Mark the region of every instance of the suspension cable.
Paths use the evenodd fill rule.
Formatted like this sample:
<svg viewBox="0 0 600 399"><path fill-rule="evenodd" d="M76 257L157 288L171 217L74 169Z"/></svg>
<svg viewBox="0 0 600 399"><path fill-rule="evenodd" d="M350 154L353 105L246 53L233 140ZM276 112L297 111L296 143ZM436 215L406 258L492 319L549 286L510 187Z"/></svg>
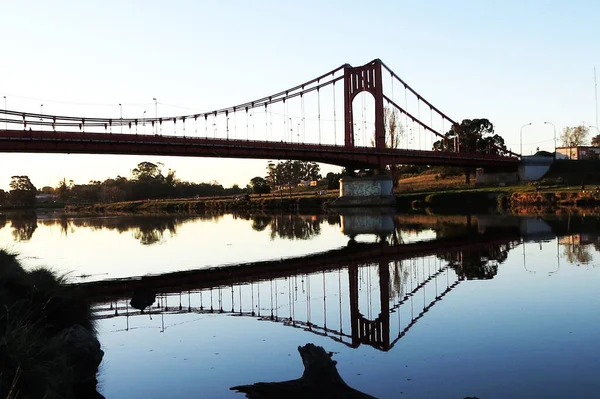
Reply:
<svg viewBox="0 0 600 399"><path fill-rule="evenodd" d="M333 109L334 129L334 145L337 145L337 128L336 109L336 100L335 81L333 84Z"/></svg>
<svg viewBox="0 0 600 399"><path fill-rule="evenodd" d="M318 101L318 126L319 142L319 146L321 143L321 108L320 95L320 91L321 90L317 89Z"/></svg>

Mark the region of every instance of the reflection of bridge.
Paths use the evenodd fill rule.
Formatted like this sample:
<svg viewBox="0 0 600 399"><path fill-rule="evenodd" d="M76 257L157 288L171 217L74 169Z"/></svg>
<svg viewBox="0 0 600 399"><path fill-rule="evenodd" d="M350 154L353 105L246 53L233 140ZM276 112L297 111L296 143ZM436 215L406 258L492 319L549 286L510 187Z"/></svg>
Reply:
<svg viewBox="0 0 600 399"><path fill-rule="evenodd" d="M350 167L382 167L393 164L420 164L517 168L519 160L513 153L491 144L484 152L465 152L465 145L457 139L450 141L444 135L455 122L422 97L378 59L360 67L342 66L302 84L281 92L239 105L203 113L177 116L148 118L129 118L64 116L8 110L1 111L0 152L121 154L272 159L292 159L321 162ZM386 145L385 108L397 112L400 123L415 136L408 140L405 148L390 148ZM365 92L370 93L374 102L372 107L361 106L361 113L353 109L355 97ZM439 140L444 151L432 151L433 140ZM143 134L142 128L148 123L153 134ZM367 121L364 113L374 113L374 122Z"/></svg>
<svg viewBox="0 0 600 399"><path fill-rule="evenodd" d="M150 306L158 292L158 303L147 310L150 315L160 313L164 323L165 313L224 313L259 317L265 320L277 321L318 334L326 336L352 347L366 344L381 350L389 350L428 311L463 280L464 276L458 273L444 260L433 255L438 252L469 251L484 251L493 246L506 246L516 239L487 236L475 236L470 239L441 240L393 246L385 244L361 244L301 259L291 259L278 262L262 262L244 265L144 277L140 279L108 281L80 284L97 301L98 318L126 316L129 325L129 317L140 316L142 312L132 310L127 298L133 294L132 302L139 308Z"/></svg>

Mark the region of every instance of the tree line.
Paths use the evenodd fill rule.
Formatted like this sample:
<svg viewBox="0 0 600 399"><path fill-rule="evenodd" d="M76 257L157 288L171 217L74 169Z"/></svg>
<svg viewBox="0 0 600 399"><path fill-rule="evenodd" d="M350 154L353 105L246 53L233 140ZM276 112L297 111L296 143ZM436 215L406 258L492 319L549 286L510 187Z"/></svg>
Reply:
<svg viewBox="0 0 600 399"><path fill-rule="evenodd" d="M132 170L130 178L119 176L101 181L91 181L85 184L77 184L72 180L63 179L54 187L48 186L38 189L25 174L12 176L8 192L0 189L0 205L7 205L19 207L33 207L38 201L79 204L102 203L142 200L226 196L237 196L243 194L265 194L282 185L296 185L302 181L321 180L319 165L313 162L292 161L268 162L266 177L257 176L251 179L247 186L243 188L236 184L228 189L216 181L201 183L188 182L177 178L175 170L169 169L165 171L163 163L144 162L140 163ZM328 183L336 180L336 175L330 173Z"/></svg>
<svg viewBox="0 0 600 399"><path fill-rule="evenodd" d="M204 183L194 183L178 179L174 170L169 169L165 172L161 163L141 162L133 169L130 178L119 176L101 181L91 181L86 184L77 184L72 180L63 179L54 187L46 186L38 190L28 176L15 175L11 179L9 192L0 189L0 205L7 205L29 207L35 205L37 200L41 198L48 199L64 203L88 203L128 201L153 199L203 197L237 195L241 194L246 191L237 185L227 188L215 181Z"/></svg>

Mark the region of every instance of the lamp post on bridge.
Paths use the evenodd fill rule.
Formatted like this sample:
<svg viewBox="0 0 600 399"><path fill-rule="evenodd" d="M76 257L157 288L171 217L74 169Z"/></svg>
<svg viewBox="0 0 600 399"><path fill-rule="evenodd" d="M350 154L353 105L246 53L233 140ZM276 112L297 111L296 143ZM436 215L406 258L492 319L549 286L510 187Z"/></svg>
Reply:
<svg viewBox="0 0 600 399"><path fill-rule="evenodd" d="M43 115L43 104L40 105L40 130L44 131L43 130L43 126L42 121L43 123L43 117L41 115Z"/></svg>
<svg viewBox="0 0 600 399"><path fill-rule="evenodd" d="M302 123L298 122L297 127L297 132L298 144L300 144L300 128L301 124Z"/></svg>
<svg viewBox="0 0 600 399"><path fill-rule="evenodd" d="M144 110L143 113L143 122L144 134L146 134L146 112L148 111Z"/></svg>
<svg viewBox="0 0 600 399"><path fill-rule="evenodd" d="M547 121L543 123L546 124L548 124L552 126L553 127L554 139L554 159L556 159L557 144L556 137L556 128L554 124L550 122Z"/></svg>
<svg viewBox="0 0 600 399"><path fill-rule="evenodd" d="M3 96L4 100L4 110L7 111L7 100L6 95ZM7 115L5 112L5 130L8 130L8 122Z"/></svg>
<svg viewBox="0 0 600 399"><path fill-rule="evenodd" d="M521 159L523 156L523 151L522 134L523 128L526 128L524 127L529 126L533 124L530 122L523 125L520 130L520 153Z"/></svg>
<svg viewBox="0 0 600 399"><path fill-rule="evenodd" d="M123 131L123 122L122 109L122 105L123 104L119 103L120 111L120 125L121 127L120 132L122 135Z"/></svg>

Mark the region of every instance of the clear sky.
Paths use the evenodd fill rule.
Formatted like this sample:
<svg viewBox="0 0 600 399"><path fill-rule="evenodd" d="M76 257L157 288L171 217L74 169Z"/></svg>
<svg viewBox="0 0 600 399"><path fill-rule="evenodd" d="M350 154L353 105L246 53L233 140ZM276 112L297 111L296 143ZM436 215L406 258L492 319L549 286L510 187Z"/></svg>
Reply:
<svg viewBox="0 0 600 399"><path fill-rule="evenodd" d="M122 102L124 117L141 117L142 110L154 115L154 97L158 98L159 115L173 115L212 110L258 98L296 85L346 63L360 65L379 57L415 89L455 120L484 117L491 120L510 148L518 152L520 127L529 122L534 124L523 129L523 153L553 148L553 129L543 121L553 122L559 135L564 126L596 125L593 66L600 70L600 2L593 0L558 1L554 0L484 1L479 0L301 1L137 1L17 1L3 0L0 10L0 102L6 95L8 108L38 113L42 103L44 113L117 116ZM0 188L7 188L11 175L29 175L36 187L55 186L62 177L81 183L121 175L126 177L137 163L146 160L163 162L167 168L175 169L180 178L196 182L217 180L225 186L244 185L255 175L264 176L266 161L129 156L1 154L0 159Z"/></svg>

